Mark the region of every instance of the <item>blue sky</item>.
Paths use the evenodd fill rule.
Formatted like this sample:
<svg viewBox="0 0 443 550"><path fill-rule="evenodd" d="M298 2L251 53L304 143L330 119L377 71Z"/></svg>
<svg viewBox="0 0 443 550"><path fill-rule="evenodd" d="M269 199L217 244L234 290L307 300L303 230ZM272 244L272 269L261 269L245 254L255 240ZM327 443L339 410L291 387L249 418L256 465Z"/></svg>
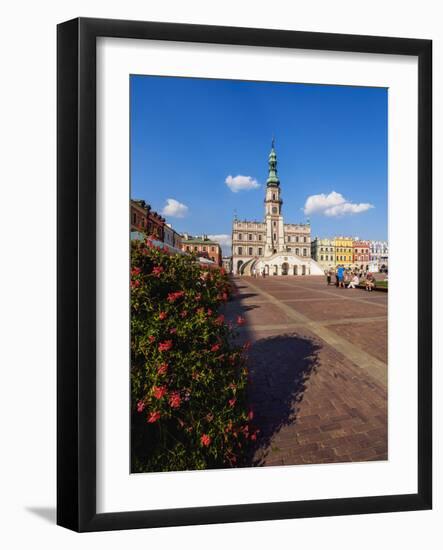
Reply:
<svg viewBox="0 0 443 550"><path fill-rule="evenodd" d="M156 211L164 213L168 221L179 231L193 234L230 235L234 212L241 219L262 220L264 213L263 202L267 172L267 160L273 134L275 139L282 193L284 222L289 223L311 221L313 236L349 235L367 239L387 239L387 88L372 88L141 76L130 78L131 104L131 197L146 200Z"/></svg>

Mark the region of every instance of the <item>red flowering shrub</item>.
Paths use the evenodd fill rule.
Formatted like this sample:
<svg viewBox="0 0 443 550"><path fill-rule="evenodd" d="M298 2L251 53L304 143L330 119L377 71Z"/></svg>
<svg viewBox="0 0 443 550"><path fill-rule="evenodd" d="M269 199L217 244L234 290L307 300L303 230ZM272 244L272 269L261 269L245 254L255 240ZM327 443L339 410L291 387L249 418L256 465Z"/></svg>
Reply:
<svg viewBox="0 0 443 550"><path fill-rule="evenodd" d="M252 416L246 405L247 373L243 348L234 346L232 329L225 324L223 315L217 312L231 292L229 281L223 270L202 268L190 255L172 255L145 242L137 241L132 243L131 256L131 315L132 472L185 470L237 466L244 463L248 444L254 431L250 423Z"/></svg>

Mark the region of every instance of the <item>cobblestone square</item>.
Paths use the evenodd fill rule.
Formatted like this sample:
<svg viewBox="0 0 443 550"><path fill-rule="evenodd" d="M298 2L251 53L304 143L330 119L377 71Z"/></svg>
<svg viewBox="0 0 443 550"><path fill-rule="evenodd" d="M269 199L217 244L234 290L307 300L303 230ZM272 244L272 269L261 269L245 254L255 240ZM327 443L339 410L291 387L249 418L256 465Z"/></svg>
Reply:
<svg viewBox="0 0 443 550"><path fill-rule="evenodd" d="M387 293L369 292L358 289L340 289L326 284L325 278L316 276L289 277L234 277L237 294L227 307L227 316L233 320L240 314L246 319L246 324L240 328L240 340L250 342L249 358L250 380L249 397L260 433L251 462L255 465L285 465L377 460L388 460L387 391Z"/></svg>

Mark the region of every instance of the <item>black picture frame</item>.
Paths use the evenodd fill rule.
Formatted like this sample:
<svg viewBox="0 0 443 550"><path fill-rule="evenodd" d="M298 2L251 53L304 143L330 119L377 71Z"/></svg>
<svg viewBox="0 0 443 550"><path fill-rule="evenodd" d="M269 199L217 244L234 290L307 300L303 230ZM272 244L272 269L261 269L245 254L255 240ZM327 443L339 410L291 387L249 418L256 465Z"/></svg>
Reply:
<svg viewBox="0 0 443 550"><path fill-rule="evenodd" d="M57 125L58 237L57 256L58 345L57 362L57 524L78 532L295 518L431 509L432 505L432 318L432 180L432 44L431 40L333 34L150 22L79 18L59 24L57 34L57 100L58 120ZM416 494L219 506L112 513L96 513L96 251L96 41L97 37L107 37L273 47L418 56L418 270L416 280L422 282L418 288L418 490Z"/></svg>

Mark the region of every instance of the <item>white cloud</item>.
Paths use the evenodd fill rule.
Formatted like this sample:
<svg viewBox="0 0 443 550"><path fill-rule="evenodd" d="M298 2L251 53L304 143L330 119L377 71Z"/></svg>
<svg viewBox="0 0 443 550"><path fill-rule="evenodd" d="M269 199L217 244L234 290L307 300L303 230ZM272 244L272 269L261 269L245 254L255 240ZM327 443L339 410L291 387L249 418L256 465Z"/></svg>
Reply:
<svg viewBox="0 0 443 550"><path fill-rule="evenodd" d="M184 218L187 214L189 209L186 205L172 198L168 198L166 201L166 204L162 211L162 215L171 217L180 218Z"/></svg>
<svg viewBox="0 0 443 550"><path fill-rule="evenodd" d="M225 234L215 234L213 235L208 235L208 238L220 244L222 248L222 251L223 255L227 256L231 254L231 252L232 240L231 235Z"/></svg>
<svg viewBox="0 0 443 550"><path fill-rule="evenodd" d="M208 235L208 238L219 243L220 245L231 246L232 242L232 240L231 235L225 234L220 234L216 235Z"/></svg>
<svg viewBox="0 0 443 550"><path fill-rule="evenodd" d="M327 195L325 194L312 195L307 198L304 209L305 215L319 214L331 217L337 217L349 214L357 214L368 210L375 207L369 203L354 203L344 198L342 194L333 191Z"/></svg>
<svg viewBox="0 0 443 550"><path fill-rule="evenodd" d="M257 180L249 176L238 175L234 177L230 175L226 177L225 182L232 192L236 193L243 190L249 190L259 188L260 186Z"/></svg>

